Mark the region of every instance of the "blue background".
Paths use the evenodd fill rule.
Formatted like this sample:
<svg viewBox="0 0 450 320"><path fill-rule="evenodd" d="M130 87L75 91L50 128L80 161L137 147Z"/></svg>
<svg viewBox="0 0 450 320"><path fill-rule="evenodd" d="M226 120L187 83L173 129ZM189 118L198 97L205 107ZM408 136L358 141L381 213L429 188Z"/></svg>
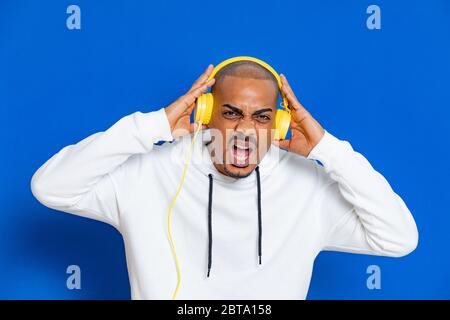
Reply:
<svg viewBox="0 0 450 320"><path fill-rule="evenodd" d="M321 253L316 262L308 299L387 299L450 298L449 211L446 201L450 198L448 186L450 153L448 147L449 126L450 18L450 1L222 1L90 1L84 0L32 1L0 0L0 101L1 113L0 204L0 298L41 299L126 299L130 297L123 242L119 233L109 225L48 209L34 199L30 190L30 180L33 174L47 159L66 145L75 143L92 133L105 130L120 118L135 111L150 111L167 105L184 92L207 65L237 55L251 55L265 60L287 76L301 102L328 131L342 139L350 141L355 149L365 155L376 169L382 173L405 201L415 217L420 233L420 244L414 253L399 259L337 253ZM66 267L72 264L80 265L82 273L82 290L66 289ZM68 30L66 26L66 9L72 3L81 7L81 30ZM381 6L382 30L368 30L366 8L372 4ZM366 268L373 264L381 266L381 290L368 290Z"/></svg>

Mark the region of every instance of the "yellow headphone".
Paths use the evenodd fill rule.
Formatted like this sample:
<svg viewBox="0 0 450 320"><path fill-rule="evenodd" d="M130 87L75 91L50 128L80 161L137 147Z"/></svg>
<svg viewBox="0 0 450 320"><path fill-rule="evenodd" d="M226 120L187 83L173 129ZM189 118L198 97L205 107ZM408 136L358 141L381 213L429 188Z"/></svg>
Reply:
<svg viewBox="0 0 450 320"><path fill-rule="evenodd" d="M287 133L290 126L291 118L290 110L288 107L288 102L281 90L281 86L282 86L280 78L278 74L270 65L259 59L247 56L238 56L225 60L216 66L208 78L208 80L212 79L218 72L226 66L235 62L242 61L251 61L256 63L263 67L273 74L277 82L279 90L282 96L282 101L281 105L284 109L277 109L274 124L275 134L274 139L278 140L281 139L285 139ZM201 95L197 98L195 114L195 122L200 122L203 124L208 124L211 118L214 102L213 94L209 92Z"/></svg>

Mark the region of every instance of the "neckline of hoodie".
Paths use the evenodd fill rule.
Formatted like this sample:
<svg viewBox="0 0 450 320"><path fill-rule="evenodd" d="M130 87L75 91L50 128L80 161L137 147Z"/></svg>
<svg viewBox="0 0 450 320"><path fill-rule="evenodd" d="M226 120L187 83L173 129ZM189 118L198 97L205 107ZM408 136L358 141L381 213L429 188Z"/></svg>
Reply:
<svg viewBox="0 0 450 320"><path fill-rule="evenodd" d="M214 165L207 147L205 144L211 140L208 129L201 131L201 132L194 144L189 166L198 171L207 178L208 174L212 174L215 181L226 184L233 185L233 187L240 188L253 187L256 183L256 175L254 171L248 176L244 178L233 178L225 175L219 172ZM276 167L278 163L285 155L286 151L272 145L259 164L260 171L262 180L272 172ZM178 141L180 154L183 161L180 161L180 165L184 165L184 160L193 136L193 134L182 137ZM280 152L279 161L277 158L276 151ZM276 147L279 150L275 150Z"/></svg>

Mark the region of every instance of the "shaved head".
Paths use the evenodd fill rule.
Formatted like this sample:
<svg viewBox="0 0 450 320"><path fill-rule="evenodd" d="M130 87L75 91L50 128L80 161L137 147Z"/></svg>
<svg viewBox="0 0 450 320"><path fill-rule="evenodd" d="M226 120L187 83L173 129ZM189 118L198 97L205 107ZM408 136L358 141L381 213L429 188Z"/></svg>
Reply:
<svg viewBox="0 0 450 320"><path fill-rule="evenodd" d="M224 79L228 76L249 79L268 80L272 81L277 93L279 89L278 87L278 83L274 75L268 70L264 67L257 63L252 61L238 61L230 64L221 69L215 76L215 83L211 89L213 93L222 85Z"/></svg>

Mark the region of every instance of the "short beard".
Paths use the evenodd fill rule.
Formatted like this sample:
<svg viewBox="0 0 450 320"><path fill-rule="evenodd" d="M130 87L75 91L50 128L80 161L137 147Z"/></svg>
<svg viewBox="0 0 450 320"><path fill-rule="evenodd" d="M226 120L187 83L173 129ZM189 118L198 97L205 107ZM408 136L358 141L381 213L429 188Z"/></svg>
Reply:
<svg viewBox="0 0 450 320"><path fill-rule="evenodd" d="M226 165L224 165L223 168L225 174L230 177L238 179L243 178L245 178L249 176L253 171L253 170L248 173L244 175L239 174L241 173L236 174L232 173L233 172L228 171Z"/></svg>

